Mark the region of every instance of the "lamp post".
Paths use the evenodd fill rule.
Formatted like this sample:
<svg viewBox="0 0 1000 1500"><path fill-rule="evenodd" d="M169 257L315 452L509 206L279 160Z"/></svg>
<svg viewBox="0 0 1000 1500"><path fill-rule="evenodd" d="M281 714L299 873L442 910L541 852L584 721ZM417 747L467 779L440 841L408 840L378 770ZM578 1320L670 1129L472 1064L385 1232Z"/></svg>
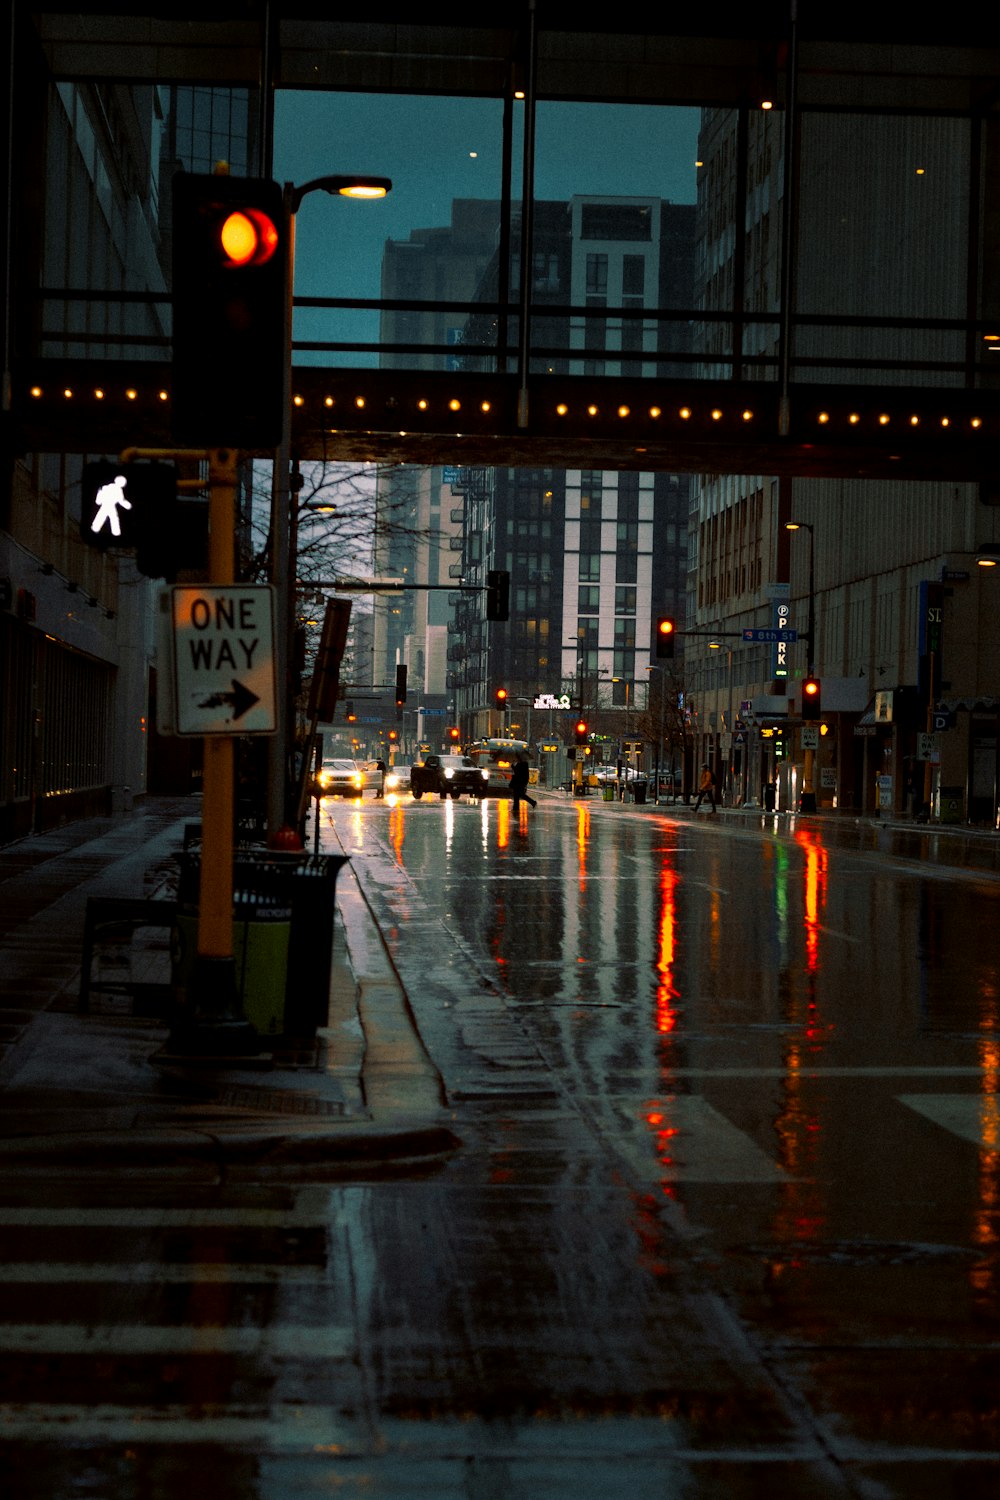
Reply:
<svg viewBox="0 0 1000 1500"><path fill-rule="evenodd" d="M268 781L267 826L269 841L288 820L290 698L289 683L290 642L293 626L295 556L292 550L291 504L296 503L291 472L291 426L295 218L304 196L318 190L337 196L381 199L392 189L391 179L382 177L336 175L320 177L301 185L283 184L283 206L288 242L282 393L282 430L273 470L271 512L271 579L274 590L276 619L275 670L277 684L276 733L271 742Z"/></svg>
<svg viewBox="0 0 1000 1500"><path fill-rule="evenodd" d="M656 755L656 773L655 804L659 805L661 755L664 747L664 716L666 689L665 674L667 669L661 666L647 665L646 672L660 672L660 713L659 734ZM671 765L671 779L674 790L674 800L676 803L676 785L673 775L673 765Z"/></svg>
<svg viewBox="0 0 1000 1500"><path fill-rule="evenodd" d="M728 787L731 793L731 770L733 755L733 735L734 731L733 716L733 651L731 646L722 647L720 642L713 640L709 642L709 648L715 650L725 649L727 653L727 696L726 727L729 740L729 748L726 758L726 771L723 781L723 791Z"/></svg>
<svg viewBox="0 0 1000 1500"><path fill-rule="evenodd" d="M814 528L812 524L794 520L785 523L785 529L791 531L806 530L809 535L807 647L807 677L812 678L815 673L815 596L814 573ZM799 810L804 813L816 812L816 798L814 784L814 750L809 746L804 752L803 787L800 799Z"/></svg>

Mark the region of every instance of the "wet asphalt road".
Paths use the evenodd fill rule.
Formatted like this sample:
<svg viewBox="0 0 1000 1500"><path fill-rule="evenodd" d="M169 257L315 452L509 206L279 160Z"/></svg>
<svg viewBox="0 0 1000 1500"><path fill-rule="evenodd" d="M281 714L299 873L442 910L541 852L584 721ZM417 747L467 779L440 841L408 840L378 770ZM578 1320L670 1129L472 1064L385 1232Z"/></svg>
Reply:
<svg viewBox="0 0 1000 1500"><path fill-rule="evenodd" d="M167 1190L150 1181L113 1194L52 1187L0 1209L7 1277L0 1376L6 1471L24 1497L172 1495L195 1482L225 1500L330 1494L511 1500L605 1497L995 1496L1000 1488L1000 1101L996 875L935 864L926 843L907 850L814 820L797 828L550 799L517 820L506 802L335 805L322 844L347 850L406 987L418 1026L443 1079L461 1149L437 1171L312 1187Z"/></svg>

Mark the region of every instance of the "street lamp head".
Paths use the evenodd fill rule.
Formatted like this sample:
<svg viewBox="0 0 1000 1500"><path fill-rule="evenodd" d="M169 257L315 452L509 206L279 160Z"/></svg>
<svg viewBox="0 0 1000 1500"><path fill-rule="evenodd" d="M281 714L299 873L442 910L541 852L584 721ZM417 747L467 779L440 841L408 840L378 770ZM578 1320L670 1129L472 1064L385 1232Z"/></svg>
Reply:
<svg viewBox="0 0 1000 1500"><path fill-rule="evenodd" d="M792 531L800 529L804 529L811 533L813 529L812 523L807 523L795 520L790 520L785 523L785 529Z"/></svg>
<svg viewBox="0 0 1000 1500"><path fill-rule="evenodd" d="M365 175L349 175L340 174L320 177L300 186L286 189L291 194L291 212L295 213L306 195L314 191L323 191L330 194L356 198L375 199L385 197L392 189L392 182L390 178Z"/></svg>

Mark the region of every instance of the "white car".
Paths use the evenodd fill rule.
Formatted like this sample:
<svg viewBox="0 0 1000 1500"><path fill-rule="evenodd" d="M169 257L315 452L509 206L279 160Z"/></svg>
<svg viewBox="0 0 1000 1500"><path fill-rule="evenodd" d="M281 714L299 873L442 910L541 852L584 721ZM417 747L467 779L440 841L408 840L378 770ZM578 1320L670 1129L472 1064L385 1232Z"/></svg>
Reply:
<svg viewBox="0 0 1000 1500"><path fill-rule="evenodd" d="M331 759L324 761L315 781L321 796L340 796L360 798L363 794L365 780L363 770L351 759Z"/></svg>

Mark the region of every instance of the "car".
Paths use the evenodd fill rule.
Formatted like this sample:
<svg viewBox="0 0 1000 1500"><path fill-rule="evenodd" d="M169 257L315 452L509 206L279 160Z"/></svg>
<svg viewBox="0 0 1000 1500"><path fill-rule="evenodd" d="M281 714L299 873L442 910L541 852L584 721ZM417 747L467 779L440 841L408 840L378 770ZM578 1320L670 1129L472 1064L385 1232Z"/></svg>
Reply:
<svg viewBox="0 0 1000 1500"><path fill-rule="evenodd" d="M485 796L488 788L489 778L489 771L487 767L482 767L468 757L460 754L443 754L438 757L443 781L442 795L446 793L455 799L464 792L477 797Z"/></svg>
<svg viewBox="0 0 1000 1500"><path fill-rule="evenodd" d="M412 763L407 759L398 757L387 770L385 782L386 793L398 793L410 791Z"/></svg>
<svg viewBox="0 0 1000 1500"><path fill-rule="evenodd" d="M320 796L339 796L360 798L363 794L365 782L364 773L354 760L336 758L324 761L314 784Z"/></svg>
<svg viewBox="0 0 1000 1500"><path fill-rule="evenodd" d="M413 797L418 801L425 792L456 799L464 792L477 797L485 797L488 786L489 773L487 768L478 766L466 756L451 754L427 754L422 761L411 768L410 786Z"/></svg>

